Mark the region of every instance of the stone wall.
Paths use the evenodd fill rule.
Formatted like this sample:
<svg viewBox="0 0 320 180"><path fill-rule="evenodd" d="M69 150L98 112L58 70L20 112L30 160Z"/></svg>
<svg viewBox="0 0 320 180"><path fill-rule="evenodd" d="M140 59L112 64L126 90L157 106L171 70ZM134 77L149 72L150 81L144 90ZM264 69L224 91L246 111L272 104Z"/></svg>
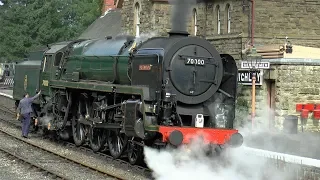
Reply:
<svg viewBox="0 0 320 180"><path fill-rule="evenodd" d="M236 124L239 128L240 124L241 126L245 126L245 124L250 124L251 122L251 113L252 107L251 109L252 97L252 86L250 85L243 85L239 84L238 87L237 107L236 108L238 109L236 113ZM256 128L267 128L269 125L269 116L271 112L267 104L267 86L265 82L262 83L264 84L256 86L256 103L255 107L256 111L255 115L256 115L254 124ZM247 109L243 108L243 107L247 106Z"/></svg>
<svg viewBox="0 0 320 180"><path fill-rule="evenodd" d="M316 104L320 104L320 78L317 77L318 72L320 72L320 65L313 64L307 65L293 63L283 64L278 63L271 66L272 79L275 79L275 96L273 97L275 101L275 109L274 111L269 108L268 101L268 97L267 80L264 78L262 86L256 86L256 122L255 126L258 128L268 128L271 122L276 129L281 130L283 129L283 122L286 115L295 115L299 116L301 114L296 112L296 104L304 104L309 103ZM237 102L240 102L240 106L244 104L248 107L248 110L237 111L237 121L243 121L237 124L251 123L251 108L252 86L239 85ZM312 119L312 113L309 113L309 118L304 128L305 131L316 132L320 132L319 121ZM270 121L271 115L275 115L275 122ZM301 122L299 117L299 131L301 131L300 126Z"/></svg>
<svg viewBox="0 0 320 180"><path fill-rule="evenodd" d="M320 103L320 79L317 75L320 71L320 66L304 65L274 65L275 69L276 77L276 105L277 119L276 123L280 127L283 121L283 116L288 115L299 115L296 112L296 103ZM315 131L319 130L319 127L313 125L313 120L312 122L311 117L308 121L307 128L311 131ZM311 116L311 112L309 115Z"/></svg>
<svg viewBox="0 0 320 180"><path fill-rule="evenodd" d="M242 33L248 27L244 24L248 23L248 18L246 14L247 12L242 10L242 1L234 0L225 1L223 0L218 0L216 1L209 1L206 3L198 3L192 7L189 16L190 20L188 26L188 31L191 35L193 31L192 22L192 10L196 9L197 15L197 36L204 37L208 39L221 53L227 53L233 55L235 59L241 59L241 51L248 38ZM157 2L142 0L124 0L122 11L122 23L123 31L128 34L135 35L134 26L134 7L137 2L140 6L140 34L149 36L154 35L166 36L167 32L171 30L171 5L167 2ZM227 14L226 7L229 5L231 9L231 32L227 33ZM221 34L217 34L217 16L216 12L218 5L220 8L221 30Z"/></svg>
<svg viewBox="0 0 320 180"><path fill-rule="evenodd" d="M308 0L286 0L280 1L256 0L255 9L255 23L254 27L255 45L258 46L272 44L284 44L286 35L293 44L316 47L320 47L320 22L317 17L320 15L320 12L316 11L320 6L320 2ZM237 59L240 59L239 55L242 49L250 37L251 27L251 5L249 1L231 0L214 0L198 3L193 7L197 12L198 36L206 37L223 53L228 53L235 54ZM140 31L144 34L148 34L165 35L171 28L170 20L171 6L168 2L147 0L123 0L122 16L123 28L125 32L134 35L134 5L139 2L140 8ZM231 33L227 33L227 15L226 8L228 4L231 8ZM217 34L217 6L220 6L221 34ZM191 26L192 18L192 11L190 11L190 21L188 29L190 33L193 31Z"/></svg>
<svg viewBox="0 0 320 180"><path fill-rule="evenodd" d="M255 39L257 44L276 44L280 43L283 44L287 35L289 39L293 44L315 47L320 47L320 21L318 17L320 16L320 11L317 10L320 8L320 2L311 0L283 0L279 1L261 0L255 0L256 4L255 9L256 9L255 18Z"/></svg>

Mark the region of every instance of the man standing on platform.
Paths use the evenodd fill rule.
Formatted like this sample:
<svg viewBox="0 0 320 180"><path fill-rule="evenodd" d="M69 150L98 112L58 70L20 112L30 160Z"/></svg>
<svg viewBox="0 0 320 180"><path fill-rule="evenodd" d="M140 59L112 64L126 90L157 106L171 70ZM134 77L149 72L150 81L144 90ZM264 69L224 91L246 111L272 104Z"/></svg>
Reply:
<svg viewBox="0 0 320 180"><path fill-rule="evenodd" d="M29 94L27 93L25 94L23 99L20 100L17 110L18 114L18 116L17 114L18 119L21 113L22 121L22 137L27 138L28 138L29 128L30 128L31 114L33 111L31 106L33 101L40 96L41 90L33 97L29 98Z"/></svg>

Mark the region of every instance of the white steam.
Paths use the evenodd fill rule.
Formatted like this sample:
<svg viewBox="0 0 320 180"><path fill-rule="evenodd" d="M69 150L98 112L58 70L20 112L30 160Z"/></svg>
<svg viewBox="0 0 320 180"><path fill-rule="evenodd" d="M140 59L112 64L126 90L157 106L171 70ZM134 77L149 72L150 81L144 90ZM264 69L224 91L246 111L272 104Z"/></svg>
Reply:
<svg viewBox="0 0 320 180"><path fill-rule="evenodd" d="M48 126L49 122L53 120L53 118L54 117L50 116L45 115L45 116L39 118L39 124L43 126Z"/></svg>
<svg viewBox="0 0 320 180"><path fill-rule="evenodd" d="M140 37L136 37L135 40L137 43L141 43L153 37L156 37L158 34L155 32L145 32L147 33L142 33L138 36Z"/></svg>
<svg viewBox="0 0 320 180"><path fill-rule="evenodd" d="M189 149L184 146L178 149L166 149L161 151L145 147L145 159L149 168L153 170L155 179L160 180L176 180L174 179L193 180L195 179L200 180L263 180L264 178L276 180L284 180L290 178L289 174L285 174L280 171L278 171L267 163L267 159L248 154L243 148L230 149L220 158L215 158L215 157L206 155L203 151L206 147L198 142L190 143Z"/></svg>
<svg viewBox="0 0 320 180"><path fill-rule="evenodd" d="M284 172L276 167L274 163L270 162L270 159L249 154L243 146L239 148L229 148L222 156L218 158L206 155L204 151L207 147L198 141L193 141L188 147L184 146L177 149L168 149L158 150L145 147L144 151L145 155L145 160L149 168L153 170L155 179L160 180L173 180L177 179L190 180L260 180L268 179L277 180L283 180L292 179L295 174L291 172ZM252 135L251 128L251 123L247 123L246 126L238 131L245 136L244 137ZM263 126L253 131L257 134L264 132L269 129Z"/></svg>

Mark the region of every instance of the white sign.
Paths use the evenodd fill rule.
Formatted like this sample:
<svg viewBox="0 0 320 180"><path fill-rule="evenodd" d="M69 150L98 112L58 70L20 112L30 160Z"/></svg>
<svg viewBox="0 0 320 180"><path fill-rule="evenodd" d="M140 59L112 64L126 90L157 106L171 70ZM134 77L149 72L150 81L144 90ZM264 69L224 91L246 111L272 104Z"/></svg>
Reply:
<svg viewBox="0 0 320 180"><path fill-rule="evenodd" d="M270 62L257 62L259 63L251 62L253 63L246 61L242 61L241 64L241 68L244 69L251 69L253 64L255 67L255 68L260 69L270 69Z"/></svg>
<svg viewBox="0 0 320 180"><path fill-rule="evenodd" d="M252 72L249 71L251 70L245 69L239 69L238 72L238 82L239 84L248 85L252 85ZM263 70L259 70L256 74L256 85L262 85L263 75Z"/></svg>

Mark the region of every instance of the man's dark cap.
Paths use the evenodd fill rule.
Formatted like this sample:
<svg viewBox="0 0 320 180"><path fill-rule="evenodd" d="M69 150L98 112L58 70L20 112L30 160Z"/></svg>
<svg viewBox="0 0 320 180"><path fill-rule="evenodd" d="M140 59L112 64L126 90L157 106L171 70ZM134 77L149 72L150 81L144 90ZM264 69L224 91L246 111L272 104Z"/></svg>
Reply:
<svg viewBox="0 0 320 180"><path fill-rule="evenodd" d="M28 94L30 93L26 92L25 92L23 96L24 97Z"/></svg>

